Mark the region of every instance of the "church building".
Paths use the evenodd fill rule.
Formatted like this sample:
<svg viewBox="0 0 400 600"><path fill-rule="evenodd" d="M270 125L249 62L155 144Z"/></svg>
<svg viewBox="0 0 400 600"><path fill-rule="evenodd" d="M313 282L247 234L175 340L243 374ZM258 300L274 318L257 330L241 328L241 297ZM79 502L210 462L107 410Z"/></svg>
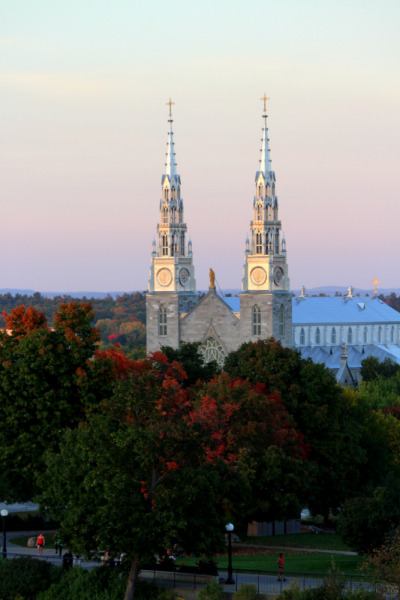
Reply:
<svg viewBox="0 0 400 600"><path fill-rule="evenodd" d="M262 117L262 142L260 164L255 176L255 196L249 201L250 225L250 237L246 239L241 298L223 298L216 292L214 272L210 269L210 285L208 293L202 297L196 291L192 244L186 241L187 230L181 193L181 178L177 173L174 146L171 111L169 121L166 171L161 180L161 196L157 229L157 240L153 241L149 286L146 302L147 351L152 352L165 345L177 348L181 341L189 342L198 341L207 361L215 359L221 366L228 353L236 349L244 342L273 336L285 345L292 345L292 302L285 241L282 237L278 198L276 194L276 178L271 166L267 122L266 99L264 95L264 111Z"/></svg>
<svg viewBox="0 0 400 600"><path fill-rule="evenodd" d="M350 286L348 297L307 297L304 287L300 296L294 298L291 292L285 240L282 235L278 198L276 194L276 177L271 165L267 122L266 99L264 94L264 111L262 117L262 142L260 164L255 174L255 195L248 203L248 211L252 218L250 222L250 234L245 243L242 290L238 297L223 297L216 292L214 271L210 268L210 285L207 295L197 293L192 242L187 236L180 176L177 172L170 100L170 106L166 170L161 179L161 195L157 233L152 249L149 286L146 301L147 352L153 352L163 346L178 348L181 342L199 342L206 361L216 360L221 367L228 353L238 348L242 343L272 336L284 345L298 349L304 357L324 364L334 372L341 385L356 385L360 379L361 361L368 356L375 356L381 360L388 358L400 363L400 314L377 297L376 284L374 297L356 298Z"/></svg>

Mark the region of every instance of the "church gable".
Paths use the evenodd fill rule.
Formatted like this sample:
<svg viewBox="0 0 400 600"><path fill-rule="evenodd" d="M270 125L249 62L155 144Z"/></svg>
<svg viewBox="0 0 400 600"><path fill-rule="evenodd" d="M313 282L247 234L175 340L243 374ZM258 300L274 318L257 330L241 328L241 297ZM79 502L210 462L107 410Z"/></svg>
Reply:
<svg viewBox="0 0 400 600"><path fill-rule="evenodd" d="M214 290L210 289L207 295L202 298L198 303L181 321L180 340L186 342L201 342L205 349L210 348L215 346L216 351L227 353L237 348L240 334L240 321L233 313L229 306L218 296Z"/></svg>

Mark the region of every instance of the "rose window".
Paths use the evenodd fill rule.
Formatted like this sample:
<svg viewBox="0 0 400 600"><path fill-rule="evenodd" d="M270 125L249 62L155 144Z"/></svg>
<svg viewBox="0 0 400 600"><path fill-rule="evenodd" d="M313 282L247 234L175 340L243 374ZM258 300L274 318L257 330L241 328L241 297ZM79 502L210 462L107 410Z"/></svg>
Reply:
<svg viewBox="0 0 400 600"><path fill-rule="evenodd" d="M200 350L204 357L205 362L207 363L212 361L216 361L220 367L224 367L223 366L225 359L225 353L223 348L219 342L214 338L208 338L205 343L201 346Z"/></svg>

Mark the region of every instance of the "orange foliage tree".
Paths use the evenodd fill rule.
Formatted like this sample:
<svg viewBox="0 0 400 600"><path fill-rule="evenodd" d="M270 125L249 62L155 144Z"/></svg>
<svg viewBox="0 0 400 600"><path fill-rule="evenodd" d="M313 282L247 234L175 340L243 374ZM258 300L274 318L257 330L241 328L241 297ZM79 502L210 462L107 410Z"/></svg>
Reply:
<svg viewBox="0 0 400 600"><path fill-rule="evenodd" d="M112 396L102 403L102 413L88 411L86 422L68 433L60 454L50 460L44 503L56 513L61 523L61 534L66 543L81 553L90 554L94 547L109 547L111 552L124 552L131 564L125 599L132 600L141 563L179 541L187 551L210 553L223 547L223 518L228 504L243 508L244 495L249 487L240 472L230 424L240 408L240 403L228 397L219 400L218 406L213 398L205 396L198 401L189 395L183 385L186 375L179 363L171 362L160 352L156 352L145 360L128 363L120 360L117 368L119 376ZM94 371L109 360L108 354L96 353Z"/></svg>

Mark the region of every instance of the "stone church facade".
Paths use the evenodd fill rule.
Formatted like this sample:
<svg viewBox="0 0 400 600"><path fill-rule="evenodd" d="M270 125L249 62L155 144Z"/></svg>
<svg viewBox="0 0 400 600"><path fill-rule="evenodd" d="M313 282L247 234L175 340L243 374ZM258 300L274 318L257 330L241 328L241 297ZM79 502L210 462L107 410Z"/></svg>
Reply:
<svg viewBox="0 0 400 600"><path fill-rule="evenodd" d="M227 354L245 342L273 336L287 346L292 346L292 302L285 241L281 234L281 222L278 215L278 202L275 173L271 169L265 100L264 105L260 166L255 176L255 193L252 203L252 219L250 223L250 234L246 241L241 294L239 298L222 298L216 293L214 272L210 268L210 285L208 293L202 296L197 292L191 239L186 240L187 228L184 218L184 207L181 195L181 180L176 168L171 112L170 111L166 171L161 180L161 196L157 229L157 238L153 242L148 292L146 298L147 352L153 352L163 346L178 348L181 342L200 342L206 361L216 359L221 366Z"/></svg>

